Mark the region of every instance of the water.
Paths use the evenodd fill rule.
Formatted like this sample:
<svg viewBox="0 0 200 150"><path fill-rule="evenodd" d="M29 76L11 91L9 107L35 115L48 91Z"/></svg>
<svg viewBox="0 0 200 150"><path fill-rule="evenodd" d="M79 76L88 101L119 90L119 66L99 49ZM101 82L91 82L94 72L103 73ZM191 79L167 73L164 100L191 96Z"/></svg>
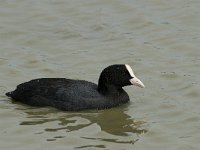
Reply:
<svg viewBox="0 0 200 150"><path fill-rule="evenodd" d="M90 0L86 1L76 0L72 1L56 0L31 1L19 0L1 0L0 5L0 117L0 149L14 150L37 149L106 149L127 150L131 149L152 150L168 149L173 150L195 150L200 149L200 125L200 82L199 73L200 54L199 50L200 44L200 1L194 0L187 1L177 0L170 1L158 0L127 0L123 1L115 0ZM111 64L126 63L131 65L135 73L146 85L145 89L130 87L125 88L132 100L129 104L116 108L100 111L92 110L74 113L64 112L51 108L36 108L14 102L7 98L3 93L14 89L16 85L34 78L47 77L62 77L88 80L97 83L100 71Z"/></svg>

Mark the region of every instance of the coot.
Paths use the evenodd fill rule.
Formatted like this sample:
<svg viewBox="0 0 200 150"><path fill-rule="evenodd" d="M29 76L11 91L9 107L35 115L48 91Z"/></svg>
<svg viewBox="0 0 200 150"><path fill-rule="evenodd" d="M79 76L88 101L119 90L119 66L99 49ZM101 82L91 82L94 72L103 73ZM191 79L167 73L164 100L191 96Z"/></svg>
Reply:
<svg viewBox="0 0 200 150"><path fill-rule="evenodd" d="M117 64L109 66L102 71L99 78L98 85L94 83L82 80L77 80L61 78L45 78L35 79L28 82L23 83L17 86L17 87L14 91L6 93L7 96L17 101L33 106L40 106L38 107L47 106L51 106L62 110L69 111L75 111L87 109L105 109L121 105L129 101L129 97L122 87L130 85L135 85L143 88L144 84L135 76L130 66L126 64Z"/></svg>

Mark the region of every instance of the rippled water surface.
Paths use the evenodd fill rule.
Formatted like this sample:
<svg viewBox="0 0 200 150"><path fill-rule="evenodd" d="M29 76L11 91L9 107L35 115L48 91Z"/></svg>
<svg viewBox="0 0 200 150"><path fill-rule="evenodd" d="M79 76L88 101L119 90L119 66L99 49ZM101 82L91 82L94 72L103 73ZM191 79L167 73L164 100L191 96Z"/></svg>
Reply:
<svg viewBox="0 0 200 150"><path fill-rule="evenodd" d="M81 149L130 150L134 149L147 150L196 150L200 149L200 50L200 1L196 0L122 0L89 0L85 1L79 0L42 0L0 0L0 119L0 149L17 150L55 149L60 150ZM145 89L130 87L125 88L129 95L131 100L129 104L120 107L102 111L92 110L74 113L70 112L64 112L51 108L36 108L13 102L4 95L6 91L12 90L20 83L34 78L47 77L62 77L88 80L96 83L102 69L111 64L128 63L133 67L135 73L146 85Z"/></svg>

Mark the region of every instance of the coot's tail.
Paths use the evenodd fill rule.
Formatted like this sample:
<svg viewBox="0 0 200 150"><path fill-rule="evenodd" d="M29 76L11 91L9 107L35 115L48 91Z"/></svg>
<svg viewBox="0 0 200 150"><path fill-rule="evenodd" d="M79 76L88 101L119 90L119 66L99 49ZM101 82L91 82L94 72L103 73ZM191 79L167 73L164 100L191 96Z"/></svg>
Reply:
<svg viewBox="0 0 200 150"><path fill-rule="evenodd" d="M13 96L12 95L12 92L7 92L5 95L9 97Z"/></svg>

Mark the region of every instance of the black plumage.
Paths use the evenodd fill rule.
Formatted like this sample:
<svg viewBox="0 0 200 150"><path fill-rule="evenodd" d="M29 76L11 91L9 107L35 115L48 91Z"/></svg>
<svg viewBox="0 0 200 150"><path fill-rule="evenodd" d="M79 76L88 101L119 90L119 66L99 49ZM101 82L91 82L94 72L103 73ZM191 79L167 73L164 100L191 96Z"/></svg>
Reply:
<svg viewBox="0 0 200 150"><path fill-rule="evenodd" d="M61 78L45 78L35 79L28 82L23 83L17 86L17 87L14 91L6 93L6 95L17 101L33 106L40 106L38 107L46 106L50 106L55 107L62 110L71 111L76 111L86 109L104 109L114 107L128 102L129 98L128 94L123 90L123 86L131 85L130 79L133 78L130 74L125 65L111 65L103 70L100 76L98 85L94 83L82 80L76 80Z"/></svg>

